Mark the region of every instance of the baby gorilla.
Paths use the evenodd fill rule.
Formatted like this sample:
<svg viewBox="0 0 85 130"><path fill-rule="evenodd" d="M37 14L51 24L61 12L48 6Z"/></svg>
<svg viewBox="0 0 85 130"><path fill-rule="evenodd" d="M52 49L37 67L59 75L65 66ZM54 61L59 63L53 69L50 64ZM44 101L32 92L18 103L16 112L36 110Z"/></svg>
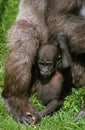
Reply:
<svg viewBox="0 0 85 130"><path fill-rule="evenodd" d="M71 66L71 58L69 53L68 50L66 43L66 38L62 35L58 35L58 43L57 40L55 38L51 38L49 41L50 44L47 43L47 44L41 46L38 53L38 58L37 62L38 70L38 80L34 83L33 87L33 91L35 88L39 99L46 107L42 110L36 114L34 121L34 123L35 123L44 116L51 113L55 110L60 108L63 102L62 97L61 99L62 93L62 89L64 81L62 74L59 72L60 66L63 66L63 68L67 68L67 67ZM61 60L58 59L62 58L61 59Z"/></svg>

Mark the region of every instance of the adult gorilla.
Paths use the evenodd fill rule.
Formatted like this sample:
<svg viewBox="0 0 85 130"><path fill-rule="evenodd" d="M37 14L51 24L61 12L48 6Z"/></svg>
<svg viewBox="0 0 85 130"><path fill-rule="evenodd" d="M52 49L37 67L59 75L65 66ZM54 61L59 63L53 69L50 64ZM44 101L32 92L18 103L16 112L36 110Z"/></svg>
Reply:
<svg viewBox="0 0 85 130"><path fill-rule="evenodd" d="M48 38L52 35L62 32L69 38L69 45L71 52L77 54L81 53L85 53L85 21L81 16L77 16L83 3L82 0L21 0L20 2L20 6L18 14L16 20L10 29L8 33L8 49L9 53L7 59L6 58L5 69L4 88L2 94L4 100L5 106L6 106L8 111L16 120L17 121L21 123L29 124L32 119L31 114L35 114L36 110L35 109L28 101L29 94L28 91L30 87L31 75L32 66L35 62L36 55L40 44L47 42Z"/></svg>

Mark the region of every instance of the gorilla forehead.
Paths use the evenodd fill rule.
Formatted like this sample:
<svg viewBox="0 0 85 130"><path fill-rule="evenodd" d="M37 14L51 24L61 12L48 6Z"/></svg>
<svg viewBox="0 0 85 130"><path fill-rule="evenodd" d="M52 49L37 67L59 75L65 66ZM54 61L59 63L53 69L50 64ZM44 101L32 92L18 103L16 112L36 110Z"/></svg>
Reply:
<svg viewBox="0 0 85 130"><path fill-rule="evenodd" d="M49 60L55 59L53 58L56 57L59 55L59 50L57 46L50 44L45 44L47 45L43 45L40 47L38 55L40 60L46 60L44 59Z"/></svg>

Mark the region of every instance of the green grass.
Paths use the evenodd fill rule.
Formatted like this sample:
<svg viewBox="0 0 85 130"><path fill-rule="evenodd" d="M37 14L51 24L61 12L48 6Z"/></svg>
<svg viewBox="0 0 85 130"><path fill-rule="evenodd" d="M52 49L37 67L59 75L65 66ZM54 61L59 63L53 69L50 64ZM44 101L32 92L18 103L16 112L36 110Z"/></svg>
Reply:
<svg viewBox="0 0 85 130"><path fill-rule="evenodd" d="M74 117L78 111L80 107L80 103L82 99L80 95L84 93L84 88L81 88L78 90L73 89L71 94L67 97L66 98L64 102L63 106L58 112L54 112L54 114L43 118L39 124L37 126L36 130L85 130L85 119L81 119L76 122L74 119ZM0 126L1 130L33 130L33 129L32 125L29 126L21 125L15 122L12 118L8 113L6 110L2 101L2 99L0 96ZM41 109L44 107L39 103L39 102L36 97L36 96L35 94L32 98L31 96L30 102L36 106L37 107Z"/></svg>
<svg viewBox="0 0 85 130"><path fill-rule="evenodd" d="M78 89L72 89L72 93L68 96L66 98L62 107L58 112L54 112L54 113L55 114L44 117L41 121L37 126L36 130L85 130L85 119L81 119L76 122L75 123L74 117L80 108L82 99L82 96L85 92L85 87ZM8 0L5 6L5 11L1 10L0 14L2 14L1 16L3 16L2 19L2 23L0 27L0 61L0 94L1 94L3 84L4 72L4 60L6 56L7 52L6 45L6 35L7 31L13 22L16 17L16 12L17 14L19 0L14 1L10 0ZM33 130L33 129L32 125L29 126L21 125L15 122L11 116L10 116L6 110L2 100L2 97L0 96L0 130ZM35 95L31 97L30 102L40 109L41 109L45 106L42 106L39 102L36 97L36 95ZM0 6L2 1L3 0L0 0ZM2 13L3 11L3 14Z"/></svg>

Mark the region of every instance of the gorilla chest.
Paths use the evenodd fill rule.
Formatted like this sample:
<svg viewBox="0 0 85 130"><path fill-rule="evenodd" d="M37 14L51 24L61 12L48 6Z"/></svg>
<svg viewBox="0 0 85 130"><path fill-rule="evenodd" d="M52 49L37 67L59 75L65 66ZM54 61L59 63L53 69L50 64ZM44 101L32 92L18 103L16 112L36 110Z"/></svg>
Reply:
<svg viewBox="0 0 85 130"><path fill-rule="evenodd" d="M59 92L58 94L58 90L57 86L53 86L53 85L49 83L50 84L42 85L37 87L37 94L40 101L41 99L41 102L45 105L46 105L51 101L54 99L61 97L60 96Z"/></svg>

